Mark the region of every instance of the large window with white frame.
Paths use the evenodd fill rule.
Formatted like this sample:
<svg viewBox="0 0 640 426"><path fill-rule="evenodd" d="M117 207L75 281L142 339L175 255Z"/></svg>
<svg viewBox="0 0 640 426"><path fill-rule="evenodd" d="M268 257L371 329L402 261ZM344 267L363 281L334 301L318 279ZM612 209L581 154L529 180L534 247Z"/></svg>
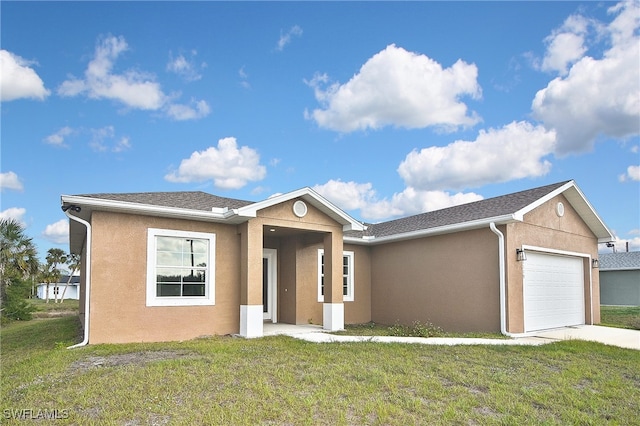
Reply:
<svg viewBox="0 0 640 426"><path fill-rule="evenodd" d="M147 283L146 306L180 306L215 305L215 234L196 232L149 228L147 246Z"/></svg>
<svg viewBox="0 0 640 426"><path fill-rule="evenodd" d="M354 252L350 251L344 251L343 254L342 277L343 301L354 301ZM318 302L324 302L324 249L318 249Z"/></svg>

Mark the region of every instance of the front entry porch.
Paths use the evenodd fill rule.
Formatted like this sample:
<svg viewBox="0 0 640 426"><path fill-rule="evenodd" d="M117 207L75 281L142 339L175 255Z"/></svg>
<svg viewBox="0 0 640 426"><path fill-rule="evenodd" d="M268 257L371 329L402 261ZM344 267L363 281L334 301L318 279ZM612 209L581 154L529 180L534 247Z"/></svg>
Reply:
<svg viewBox="0 0 640 426"><path fill-rule="evenodd" d="M282 221L258 217L239 226L241 242L241 281L240 336L248 338L260 337L270 333L280 334L281 328L308 327L330 331L342 330L344 326L343 279L343 240L342 227L297 222L292 226L282 226ZM324 250L323 295L318 297L318 250Z"/></svg>
<svg viewBox="0 0 640 426"><path fill-rule="evenodd" d="M265 322L263 330L263 336L287 335L296 334L308 333L315 332L320 332L324 331L323 327L319 325L308 324L298 325L279 323L275 323Z"/></svg>

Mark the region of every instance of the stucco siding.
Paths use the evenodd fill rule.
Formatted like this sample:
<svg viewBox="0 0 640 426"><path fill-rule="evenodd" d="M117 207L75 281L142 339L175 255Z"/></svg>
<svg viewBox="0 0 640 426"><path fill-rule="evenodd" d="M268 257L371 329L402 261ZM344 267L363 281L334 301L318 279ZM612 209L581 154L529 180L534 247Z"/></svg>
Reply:
<svg viewBox="0 0 640 426"><path fill-rule="evenodd" d="M372 321L383 324L397 323L410 324L415 321L431 322L447 331L500 331L498 247L498 237L488 228L411 240L372 247L371 264L372 294Z"/></svg>
<svg viewBox="0 0 640 426"><path fill-rule="evenodd" d="M506 245L505 249L506 259L507 287L507 328L509 332L516 333L524 332L523 275L523 263L516 261L516 249L525 246L531 246L563 253L577 253L582 254L585 286L584 290L585 298L585 323L598 323L600 319L599 281L597 273L593 273L590 262L590 258L597 258L597 239L564 197L560 195L539 206L524 216L524 222L512 223L505 226ZM562 202L564 206L564 214L561 218L556 212L557 202Z"/></svg>
<svg viewBox="0 0 640 426"><path fill-rule="evenodd" d="M237 333L239 329L239 238L235 226L159 218L136 215L115 214L107 212L94 212L91 221L93 229L90 320L90 343L113 343L128 342L184 340L206 335ZM147 228L155 228L212 233L216 234L215 294L216 306L146 307Z"/></svg>

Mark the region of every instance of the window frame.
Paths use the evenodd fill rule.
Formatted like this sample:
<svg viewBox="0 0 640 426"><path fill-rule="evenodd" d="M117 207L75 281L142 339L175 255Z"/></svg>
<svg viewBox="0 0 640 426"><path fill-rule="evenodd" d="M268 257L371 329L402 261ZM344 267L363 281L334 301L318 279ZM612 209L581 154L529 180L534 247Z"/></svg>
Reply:
<svg viewBox="0 0 640 426"><path fill-rule="evenodd" d="M208 233L167 229L147 228L147 266L146 289L146 306L208 306L215 305L215 247L216 235L213 233ZM161 236L181 238L205 239L209 242L208 264L205 275L205 296L157 296L157 283L156 279L157 267L157 237Z"/></svg>
<svg viewBox="0 0 640 426"><path fill-rule="evenodd" d="M347 264L349 268L347 276L347 294L345 295L343 289L343 302L351 302L355 300L354 292L355 282L355 253L352 251L343 251L343 266L344 264L344 257L348 258L348 262ZM318 302L324 302L323 287L323 269L324 265L323 263L324 249L318 249L318 267L317 271L318 279L317 291L318 295ZM342 287L344 290L344 281ZM344 273L343 278L344 280Z"/></svg>

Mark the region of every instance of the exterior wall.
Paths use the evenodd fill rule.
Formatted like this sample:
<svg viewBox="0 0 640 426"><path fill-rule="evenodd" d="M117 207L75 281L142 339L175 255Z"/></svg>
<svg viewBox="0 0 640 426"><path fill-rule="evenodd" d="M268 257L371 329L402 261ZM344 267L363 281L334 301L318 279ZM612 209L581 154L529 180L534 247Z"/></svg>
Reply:
<svg viewBox="0 0 640 426"><path fill-rule="evenodd" d="M55 287L58 287L58 300L60 300L64 292L64 300L79 300L78 289L78 284L73 284L69 285L65 292L66 283L55 284L53 283L49 285L49 299L54 301L56 297L55 292ZM40 299L46 299L47 292L46 289L47 289L46 284L41 284L37 286L37 297Z"/></svg>
<svg viewBox="0 0 640 426"><path fill-rule="evenodd" d="M446 331L462 332L481 331L495 332L500 330L498 238L488 227L481 229L391 243L372 247L371 264L372 293L371 315L374 322L390 325L395 323L410 324L415 321L430 322Z"/></svg>
<svg viewBox="0 0 640 426"><path fill-rule="evenodd" d="M640 270L627 270L609 271L599 270L600 284L600 300L602 305L636 306L640 306Z"/></svg>
<svg viewBox="0 0 640 426"><path fill-rule="evenodd" d="M318 250L324 248L321 239L322 234L312 233L280 238L271 238L265 239L265 247L278 249L278 322L294 324L323 324L323 303L318 301ZM344 251L354 251L354 301L345 301L345 323L352 324L371 322L371 294L370 249L366 247L353 245L344 245Z"/></svg>
<svg viewBox="0 0 640 426"><path fill-rule="evenodd" d="M516 261L516 248L526 245L567 252L589 255L593 258L597 258L598 252L597 239L564 197L559 195L526 214L523 222L507 224L505 234L506 240L505 247L507 282L507 330L512 333L520 333L524 331L523 278L522 262ZM589 324L593 320L594 324L600 322L600 301L599 280L598 273L592 270L589 257L583 257L585 289L585 323ZM563 202L565 209L565 214L560 218L556 213L557 202Z"/></svg>
<svg viewBox="0 0 640 426"><path fill-rule="evenodd" d="M134 215L117 214L106 212L94 212L91 221L93 228L89 343L107 343L183 340L205 335L237 333L239 329L240 278L239 274L240 266L239 258L240 242L235 226ZM216 305L210 306L146 307L147 231L149 227L177 230L216 233L215 296Z"/></svg>

